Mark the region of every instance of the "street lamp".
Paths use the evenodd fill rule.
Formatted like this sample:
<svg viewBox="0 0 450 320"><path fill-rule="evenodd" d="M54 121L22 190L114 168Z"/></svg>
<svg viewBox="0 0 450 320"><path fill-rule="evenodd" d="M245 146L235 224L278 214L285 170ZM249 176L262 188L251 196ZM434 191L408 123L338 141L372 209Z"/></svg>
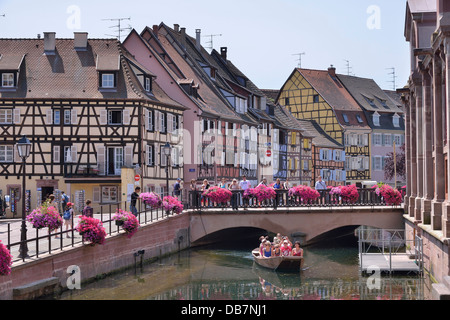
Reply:
<svg viewBox="0 0 450 320"><path fill-rule="evenodd" d="M168 171L169 163L169 158L171 154L171 149L172 149L168 141L164 146L163 149L164 154L166 157L166 169L165 167L166 175L166 186L167 196L169 196L169 169ZM169 215L169 211L167 211L166 214Z"/></svg>
<svg viewBox="0 0 450 320"><path fill-rule="evenodd" d="M16 145L17 149L19 155L22 160L22 165L23 169L22 171L23 175L22 192L22 214L21 237L21 243L19 253L20 251L19 257L23 259L28 256L28 249L26 240L27 240L26 215L25 201L26 185L25 187L26 181L26 159L29 157L31 149L31 144L24 134L23 137L18 141Z"/></svg>

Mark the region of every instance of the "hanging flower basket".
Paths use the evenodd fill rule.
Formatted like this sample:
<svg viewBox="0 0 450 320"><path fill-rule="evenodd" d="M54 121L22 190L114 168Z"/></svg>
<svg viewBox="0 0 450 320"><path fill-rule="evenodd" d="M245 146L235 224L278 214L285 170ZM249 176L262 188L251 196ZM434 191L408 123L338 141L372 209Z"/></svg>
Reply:
<svg viewBox="0 0 450 320"><path fill-rule="evenodd" d="M232 192L230 190L218 187L219 186L213 186L203 192L202 195L209 198L212 202L221 203L226 203L230 201L232 196Z"/></svg>
<svg viewBox="0 0 450 320"><path fill-rule="evenodd" d="M93 246L96 244L103 244L106 237L106 232L100 220L91 217L83 216L79 216L80 221L75 229L82 235L83 241L89 242Z"/></svg>
<svg viewBox="0 0 450 320"><path fill-rule="evenodd" d="M252 194L259 202L272 199L275 199L276 195L276 191L273 189L267 186L263 185L259 185L252 190Z"/></svg>
<svg viewBox="0 0 450 320"><path fill-rule="evenodd" d="M175 197L170 196L166 196L163 198L162 205L163 209L168 212L172 212L171 211L177 214L180 214L183 210L183 204Z"/></svg>
<svg viewBox="0 0 450 320"><path fill-rule="evenodd" d="M296 196L300 198L302 202L306 203L310 203L320 197L320 193L316 190L308 186L302 185L301 185L290 188L288 194L290 196Z"/></svg>
<svg viewBox="0 0 450 320"><path fill-rule="evenodd" d="M146 193L141 193L139 197L140 197L145 204L149 206L153 209L156 209L161 208L162 204L162 200L160 196L153 192L148 192Z"/></svg>
<svg viewBox="0 0 450 320"><path fill-rule="evenodd" d="M58 211L55 207L51 206L47 206L43 205L38 208L34 209L31 213L27 215L26 220L31 223L33 228L39 229L48 227L50 232L57 229L61 227L63 223L63 220Z"/></svg>
<svg viewBox="0 0 450 320"><path fill-rule="evenodd" d="M121 226L124 231L126 232L127 238L131 238L137 231L139 226L140 225L138 220L135 215L130 212L125 211L120 209L118 209L118 210L114 216L113 216L112 220L115 220L116 225Z"/></svg>
<svg viewBox="0 0 450 320"><path fill-rule="evenodd" d="M377 195L381 196L387 205L400 205L403 201L401 193L397 190L388 185L384 184L383 184L379 186L378 185L375 191Z"/></svg>
<svg viewBox="0 0 450 320"><path fill-rule="evenodd" d="M341 192L340 194L342 198L343 201L350 204L356 203L356 202L359 198L359 193L357 188L356 185L352 184L354 185L341 186L339 187Z"/></svg>
<svg viewBox="0 0 450 320"><path fill-rule="evenodd" d="M6 246L0 241L0 275L2 276L9 275L11 272L12 260L12 256Z"/></svg>

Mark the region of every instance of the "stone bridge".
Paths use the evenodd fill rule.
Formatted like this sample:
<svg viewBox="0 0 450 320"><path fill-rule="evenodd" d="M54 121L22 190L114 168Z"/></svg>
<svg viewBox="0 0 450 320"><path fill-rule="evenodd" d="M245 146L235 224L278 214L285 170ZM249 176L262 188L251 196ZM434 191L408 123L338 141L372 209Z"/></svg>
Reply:
<svg viewBox="0 0 450 320"><path fill-rule="evenodd" d="M382 206L375 207L371 206L361 206L359 207L295 207L274 209L270 208L250 208L246 210L233 211L229 209L204 209L200 211L190 210L190 240L192 245L201 244L207 242L206 240L218 232L238 228L255 228L290 236L291 239L300 240L302 244L310 243L315 238L329 231L348 226L366 226L387 229L404 229L404 223L403 217L404 211L402 207Z"/></svg>

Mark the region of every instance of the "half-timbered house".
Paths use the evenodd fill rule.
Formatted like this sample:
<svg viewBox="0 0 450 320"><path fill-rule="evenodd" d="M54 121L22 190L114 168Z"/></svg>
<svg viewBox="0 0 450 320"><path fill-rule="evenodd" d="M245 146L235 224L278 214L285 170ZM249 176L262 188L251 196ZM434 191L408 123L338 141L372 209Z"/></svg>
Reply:
<svg viewBox="0 0 450 320"><path fill-rule="evenodd" d="M26 135L32 144L31 153L26 162L26 186L30 191L30 201L27 206L31 208L36 206L49 194L65 191L79 210L83 207L84 199L91 199L95 204L125 201L135 184L134 175L139 174L141 184L149 180L158 185L165 185L165 162L159 148L169 140L168 132L183 123L182 115L185 107L169 98L153 80L154 76L130 57L124 55L120 43L115 39L88 39L87 33L74 33L74 39L57 39L55 33L44 33L44 39L0 39L0 70L6 70L15 76L10 86L0 88L0 112L6 115L2 125L2 146L7 156L1 159L0 186L7 193L21 193L21 163L14 146L22 135ZM170 181L183 176L179 167L173 166L169 171ZM153 115L154 131L147 130L144 123L149 113ZM154 162L154 168L144 166L150 156L147 147L150 142L153 147L152 158ZM22 209L17 205L14 214ZM168 119L172 119L172 124L167 125Z"/></svg>
<svg viewBox="0 0 450 320"><path fill-rule="evenodd" d="M363 111L342 84L336 76L335 67L331 67L326 71L295 68L281 89L277 101L289 108L298 119L315 120L330 137L345 146L346 176L347 183L354 183L370 179L370 138L371 129L368 125Z"/></svg>

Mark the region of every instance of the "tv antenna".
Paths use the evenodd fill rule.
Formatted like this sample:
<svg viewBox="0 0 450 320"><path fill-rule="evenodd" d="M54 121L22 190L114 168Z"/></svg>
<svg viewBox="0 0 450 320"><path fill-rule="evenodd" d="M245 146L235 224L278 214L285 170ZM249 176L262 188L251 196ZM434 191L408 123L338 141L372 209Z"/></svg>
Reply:
<svg viewBox="0 0 450 320"><path fill-rule="evenodd" d="M345 59L343 60L347 62L346 63L347 75L354 75L352 71L351 73L352 67L350 66L350 62L349 60L345 60Z"/></svg>
<svg viewBox="0 0 450 320"><path fill-rule="evenodd" d="M396 88L396 80L397 76L395 74L395 69L393 66L392 68L388 68L386 69L391 70L393 71L387 74L392 75L392 80L388 81L389 83L390 81L393 85L393 89L395 92Z"/></svg>
<svg viewBox="0 0 450 320"><path fill-rule="evenodd" d="M213 38L215 37L222 36L222 34L213 34L209 35L202 36L204 37L209 37L210 39L211 40L206 42L209 44L211 45L205 48L209 48L211 51L213 48Z"/></svg>
<svg viewBox="0 0 450 320"><path fill-rule="evenodd" d="M303 55L307 54L305 52L301 52L303 53L292 54L298 56L298 60L297 58L298 64L298 68L301 68L302 56Z"/></svg>
<svg viewBox="0 0 450 320"><path fill-rule="evenodd" d="M0 17L5 17L6 15L7 14L4 14L0 15Z"/></svg>
<svg viewBox="0 0 450 320"><path fill-rule="evenodd" d="M109 28L117 28L116 30L117 34L115 35L107 34L105 35L117 37L120 42L121 40L121 32L124 31L131 30L132 28L130 25L126 28L122 28L121 25L121 21L126 20L131 20L131 18L116 18L112 19L101 19L104 21L117 21L117 25L112 26Z"/></svg>

